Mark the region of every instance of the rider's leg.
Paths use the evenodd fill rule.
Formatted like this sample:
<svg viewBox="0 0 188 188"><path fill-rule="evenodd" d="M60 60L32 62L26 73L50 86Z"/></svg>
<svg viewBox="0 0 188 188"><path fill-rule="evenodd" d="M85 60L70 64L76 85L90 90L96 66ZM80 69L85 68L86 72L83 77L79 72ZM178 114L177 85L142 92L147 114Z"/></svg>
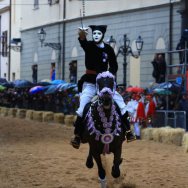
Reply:
<svg viewBox="0 0 188 188"><path fill-rule="evenodd" d="M126 133L127 140L128 142L131 141L135 140L135 137L130 128L130 123L128 119L127 120L128 116L128 112L132 113L132 108L130 108L126 105L122 96L117 92L115 92L115 94L113 98L115 102L116 102L120 109L122 116L122 121L124 125L124 130Z"/></svg>
<svg viewBox="0 0 188 188"><path fill-rule="evenodd" d="M73 139L71 139L71 143L74 148L78 149L80 145L82 133L82 127L83 129L82 124L82 117L78 116L77 116L76 120L73 125L74 125L74 135L75 135Z"/></svg>
<svg viewBox="0 0 188 188"><path fill-rule="evenodd" d="M75 122L74 123L75 130L74 131L75 136L71 141L71 143L73 147L78 149L79 148L81 139L83 132L84 128L83 130L82 120L83 121L82 119L84 108L85 107L87 103L89 103L96 93L96 89L95 84L88 83L84 83L83 86L82 93L80 95L80 105L77 111L76 110L77 116L77 118Z"/></svg>

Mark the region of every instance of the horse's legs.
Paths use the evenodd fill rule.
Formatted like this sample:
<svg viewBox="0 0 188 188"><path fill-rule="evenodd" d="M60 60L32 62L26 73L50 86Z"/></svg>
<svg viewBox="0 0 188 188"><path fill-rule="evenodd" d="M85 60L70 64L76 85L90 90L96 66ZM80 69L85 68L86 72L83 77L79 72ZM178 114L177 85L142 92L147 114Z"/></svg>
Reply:
<svg viewBox="0 0 188 188"><path fill-rule="evenodd" d="M89 153L87 158L86 163L87 168L93 168L94 164L93 162L93 158L91 153L91 149L89 147Z"/></svg>
<svg viewBox="0 0 188 188"><path fill-rule="evenodd" d="M92 153L93 156L97 164L98 170L98 174L100 179L103 180L105 179L106 174L104 169L102 165L101 158L100 154L94 153Z"/></svg>
<svg viewBox="0 0 188 188"><path fill-rule="evenodd" d="M117 151L114 152L114 159L112 168L112 172L111 173L114 178L118 178L120 175L120 171L119 167L122 162L121 154L122 150L122 146L116 148L119 148L115 150Z"/></svg>

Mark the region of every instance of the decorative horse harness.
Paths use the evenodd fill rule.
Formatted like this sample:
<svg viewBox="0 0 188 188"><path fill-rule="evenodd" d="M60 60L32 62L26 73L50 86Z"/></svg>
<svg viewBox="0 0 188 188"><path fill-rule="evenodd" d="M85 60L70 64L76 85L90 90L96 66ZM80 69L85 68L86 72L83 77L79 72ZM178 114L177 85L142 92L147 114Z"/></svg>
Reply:
<svg viewBox="0 0 188 188"><path fill-rule="evenodd" d="M95 134L96 135L95 140L99 141L100 140L104 145L103 153L109 153L109 144L114 140L114 136L120 136L121 128L121 120L119 115L116 109L116 106L112 98L115 92L116 85L114 76L108 71L101 73L97 76L96 81L96 85L97 89L98 99L92 103L90 107L86 116L87 122L87 128L90 134L91 135ZM106 115L107 108L109 108L108 111L108 118ZM96 120L96 116L98 116L98 123Z"/></svg>

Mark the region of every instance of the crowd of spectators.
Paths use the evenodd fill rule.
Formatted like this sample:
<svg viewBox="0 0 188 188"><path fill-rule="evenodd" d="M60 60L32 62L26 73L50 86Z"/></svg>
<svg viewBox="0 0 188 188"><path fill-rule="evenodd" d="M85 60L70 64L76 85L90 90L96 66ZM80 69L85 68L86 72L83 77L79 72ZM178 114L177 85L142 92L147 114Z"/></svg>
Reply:
<svg viewBox="0 0 188 188"><path fill-rule="evenodd" d="M8 88L0 92L0 106L15 108L31 109L36 110L42 111L46 111L61 112L65 114L75 114L76 109L78 108L79 102L79 96L77 92L77 91L72 90L59 92L55 92L51 94L46 94L43 92L39 92L35 94L32 94L29 92L30 88ZM156 110L186 110L185 105L182 105L182 99L186 100L185 99L185 93L183 94L177 95L177 93L174 93L170 95L165 95L153 94L153 96L156 102ZM119 93L123 96L124 100L127 101L131 99L131 93L127 92L123 89L120 86L118 89ZM147 95L147 89L145 92L141 94L143 98ZM168 100L167 99L168 96Z"/></svg>
<svg viewBox="0 0 188 188"><path fill-rule="evenodd" d="M31 94L29 91L30 88L9 88L0 92L0 106L14 108L31 109L41 111L46 111L61 112L65 114L75 114L76 108L77 110L78 101L78 97L75 92L72 91L55 92L51 94L45 94L44 92L40 92L35 94Z"/></svg>

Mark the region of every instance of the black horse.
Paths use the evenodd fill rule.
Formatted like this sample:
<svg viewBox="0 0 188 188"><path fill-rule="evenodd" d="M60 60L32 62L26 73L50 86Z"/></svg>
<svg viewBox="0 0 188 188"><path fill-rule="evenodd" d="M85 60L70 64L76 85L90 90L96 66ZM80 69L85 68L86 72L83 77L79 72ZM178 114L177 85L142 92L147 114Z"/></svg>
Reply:
<svg viewBox="0 0 188 188"><path fill-rule="evenodd" d="M116 88L115 79L111 73L107 71L107 72L100 73L97 77L97 99L87 105L86 106L84 112L84 120L83 125L84 129L84 133L82 137L82 143L89 143L89 154L87 158L86 165L88 168L92 168L94 164L93 159L95 160L98 167L98 174L101 181L105 180L106 173L102 165L101 154L108 154L113 153L114 157L112 169L111 173L114 178L120 177L120 171L119 167L122 161L121 155L122 151L122 144L125 139L125 131L123 131L123 125L121 119L121 114L119 109L116 103L114 102L113 97Z"/></svg>

